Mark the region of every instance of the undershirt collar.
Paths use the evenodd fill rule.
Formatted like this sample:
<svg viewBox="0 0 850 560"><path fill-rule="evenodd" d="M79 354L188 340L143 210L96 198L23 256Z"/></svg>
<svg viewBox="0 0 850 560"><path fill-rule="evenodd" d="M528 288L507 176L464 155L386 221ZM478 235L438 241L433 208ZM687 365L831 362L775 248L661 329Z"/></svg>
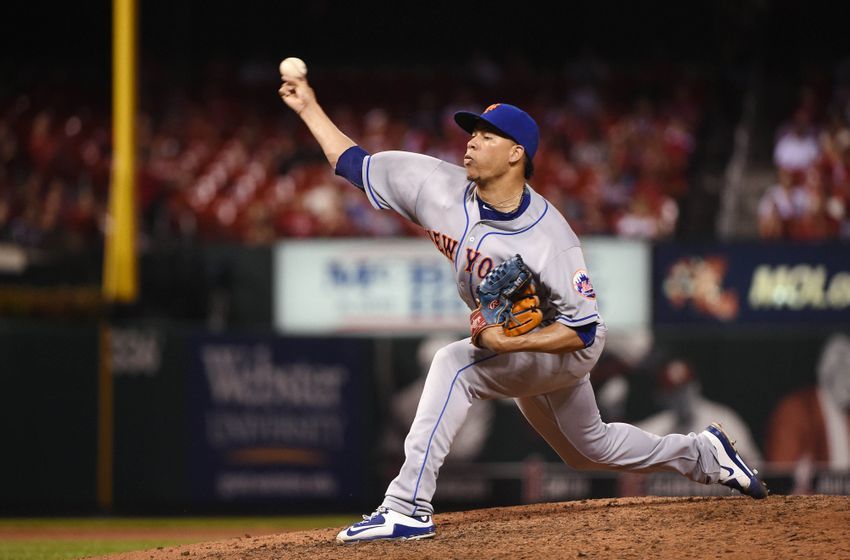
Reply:
<svg viewBox="0 0 850 560"><path fill-rule="evenodd" d="M476 199L478 204L480 216L481 220L502 221L509 221L517 218L527 209L530 204L530 194L527 188L523 187L523 194L518 208L508 213L501 212L493 208L484 202L480 197L476 195Z"/></svg>

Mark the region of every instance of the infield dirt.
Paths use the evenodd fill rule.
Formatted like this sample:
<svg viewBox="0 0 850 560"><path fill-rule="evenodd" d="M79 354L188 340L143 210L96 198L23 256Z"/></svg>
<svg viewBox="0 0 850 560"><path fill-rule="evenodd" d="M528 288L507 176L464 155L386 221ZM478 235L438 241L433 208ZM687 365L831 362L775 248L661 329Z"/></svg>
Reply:
<svg viewBox="0 0 850 560"><path fill-rule="evenodd" d="M498 558L515 560L544 558L548 560L563 558L612 559L763 559L791 558L850 559L850 496L773 496L761 501L738 497L661 498L657 497L590 500L436 514L437 533L436 538L409 542L375 542L344 545L335 543L335 535L342 527L238 538L100 557L115 560L253 559L260 560L285 558L308 559L454 559Z"/></svg>

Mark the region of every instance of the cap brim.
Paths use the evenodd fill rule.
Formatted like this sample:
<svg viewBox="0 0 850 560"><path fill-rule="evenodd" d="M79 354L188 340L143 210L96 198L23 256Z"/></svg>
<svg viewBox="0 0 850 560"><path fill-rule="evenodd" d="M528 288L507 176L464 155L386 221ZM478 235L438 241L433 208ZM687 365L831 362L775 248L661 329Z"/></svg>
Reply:
<svg viewBox="0 0 850 560"><path fill-rule="evenodd" d="M480 116L474 113L466 111L461 111L454 114L454 120L462 129L471 134L474 130L476 124L481 120L482 120Z"/></svg>
<svg viewBox="0 0 850 560"><path fill-rule="evenodd" d="M512 140L512 141L517 142L517 140L490 121L484 117L475 113L464 111L454 113L454 119L456 122L462 129L471 134L473 133L476 125L480 122L484 122L491 128L496 131L501 135Z"/></svg>

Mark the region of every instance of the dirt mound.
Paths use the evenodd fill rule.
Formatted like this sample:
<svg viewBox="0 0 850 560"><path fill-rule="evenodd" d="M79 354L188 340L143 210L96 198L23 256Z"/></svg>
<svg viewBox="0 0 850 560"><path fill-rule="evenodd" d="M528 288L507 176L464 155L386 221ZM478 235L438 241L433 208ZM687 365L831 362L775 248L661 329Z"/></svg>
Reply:
<svg viewBox="0 0 850 560"><path fill-rule="evenodd" d="M593 500L436 514L437 533L436 538L409 542L377 542L341 545L333 541L339 528L316 530L243 538L107 556L113 560L255 559L260 560L284 558L319 559L500 558L513 560L547 558L675 559L736 558L751 560L762 558L850 558L850 497L828 496L773 497L757 502L747 497L671 498L634 498Z"/></svg>

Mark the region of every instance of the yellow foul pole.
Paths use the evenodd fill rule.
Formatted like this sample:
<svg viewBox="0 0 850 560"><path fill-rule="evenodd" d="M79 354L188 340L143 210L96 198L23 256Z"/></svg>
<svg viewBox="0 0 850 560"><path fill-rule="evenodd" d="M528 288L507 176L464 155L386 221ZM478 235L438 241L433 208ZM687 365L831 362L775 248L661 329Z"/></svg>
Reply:
<svg viewBox="0 0 850 560"><path fill-rule="evenodd" d="M136 300L138 289L135 239L136 225L134 184L136 159L135 123L136 109L136 0L113 0L113 159L105 243L105 255L103 275L103 293L106 300L127 303Z"/></svg>

